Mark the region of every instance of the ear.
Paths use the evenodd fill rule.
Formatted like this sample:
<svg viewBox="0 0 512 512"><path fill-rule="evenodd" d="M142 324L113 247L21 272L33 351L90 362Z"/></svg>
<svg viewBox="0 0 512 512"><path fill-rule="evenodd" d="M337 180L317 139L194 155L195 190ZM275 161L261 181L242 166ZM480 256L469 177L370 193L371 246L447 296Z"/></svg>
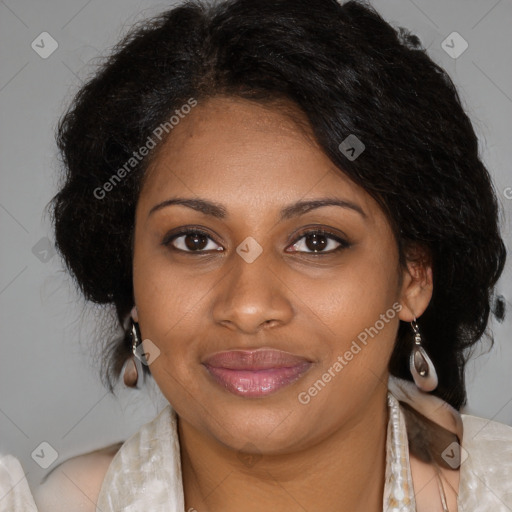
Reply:
<svg viewBox="0 0 512 512"><path fill-rule="evenodd" d="M403 321L410 322L422 315L427 308L432 296L433 290L433 277L431 257L430 251L425 247L419 244L413 244L406 249L406 267L402 271L402 282L400 294L400 301L402 308L399 314L399 318Z"/></svg>
<svg viewBox="0 0 512 512"><path fill-rule="evenodd" d="M136 306L134 306L131 311L131 317L134 322L138 322L138 314Z"/></svg>

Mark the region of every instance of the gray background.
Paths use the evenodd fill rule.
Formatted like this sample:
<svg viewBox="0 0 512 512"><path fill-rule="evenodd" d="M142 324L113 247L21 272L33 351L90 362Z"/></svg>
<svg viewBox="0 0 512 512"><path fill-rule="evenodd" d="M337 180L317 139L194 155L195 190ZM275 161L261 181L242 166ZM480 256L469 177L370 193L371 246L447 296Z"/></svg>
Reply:
<svg viewBox="0 0 512 512"><path fill-rule="evenodd" d="M147 0L47 0L1 0L0 5L0 101L2 116L0 139L1 157L0 220L1 237L0 264L0 453L12 453L20 459L32 485L65 458L126 438L155 415L165 402L154 384L143 391L122 391L114 398L99 382L93 342L102 332L98 309L85 305L67 276L58 257L51 254L52 235L48 218L43 215L46 205L57 189L59 167L53 137L56 121L84 79L93 71L94 57L104 54L133 23L167 8L173 3ZM512 178L511 170L512 70L510 63L512 12L512 0L374 0L373 4L392 24L405 26L418 35L434 60L445 67L454 80L479 135L483 158L494 176L497 192L504 209L503 230L509 251L511 247ZM468 366L469 405L464 411L512 425L512 314L502 323L490 323L497 342L490 354L483 351ZM39 467L30 455L44 440L58 452L58 459L46 470ZM454 60L442 47L442 42L455 30L468 42L468 49ZM30 44L46 31L59 43L56 51L44 60ZM512 306L512 256L497 289ZM448 40L454 51L461 50L460 42Z"/></svg>

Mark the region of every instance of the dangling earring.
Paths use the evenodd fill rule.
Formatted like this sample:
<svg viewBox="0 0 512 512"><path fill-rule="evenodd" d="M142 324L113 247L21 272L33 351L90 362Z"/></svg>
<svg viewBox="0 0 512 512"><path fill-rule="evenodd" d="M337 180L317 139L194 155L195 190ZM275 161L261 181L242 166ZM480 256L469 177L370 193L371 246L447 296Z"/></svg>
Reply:
<svg viewBox="0 0 512 512"><path fill-rule="evenodd" d="M140 360L137 356L136 351L138 346L141 342L141 335L138 323L131 319L132 355L125 363L122 371L123 377L123 381L126 387L135 388L140 389L143 378L143 369Z"/></svg>
<svg viewBox="0 0 512 512"><path fill-rule="evenodd" d="M415 317L411 324L414 334L414 343L410 358L410 371L417 387L423 391L428 392L433 391L438 386L438 377L433 363L422 346L421 342L422 340L418 325Z"/></svg>

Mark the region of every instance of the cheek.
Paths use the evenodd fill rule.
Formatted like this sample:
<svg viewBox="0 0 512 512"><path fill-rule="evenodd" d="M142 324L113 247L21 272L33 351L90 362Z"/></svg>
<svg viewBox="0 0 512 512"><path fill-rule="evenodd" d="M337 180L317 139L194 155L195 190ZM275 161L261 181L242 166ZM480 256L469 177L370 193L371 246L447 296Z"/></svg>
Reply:
<svg viewBox="0 0 512 512"><path fill-rule="evenodd" d="M161 264L153 258L150 265L148 260L144 261L142 250L139 258L134 258L134 287L142 338L149 339L159 348L159 355L150 366L150 371L159 388L170 403L180 411L186 411L190 406L190 396L200 396L200 390L196 388L198 366L198 336L197 310L201 305L201 298L205 294L188 279L183 279L182 275L167 264Z"/></svg>
<svg viewBox="0 0 512 512"><path fill-rule="evenodd" d="M382 245L379 250L366 249L351 259L349 264L339 269L336 276L327 282L316 282L308 285L308 306L315 314L319 328L328 335L324 339L326 357L323 362L321 372L331 369L330 374L344 375L343 379L333 379L332 389L344 387L350 382L366 383L371 387L385 375L389 359L395 343L399 322L398 313L402 307L399 301L399 275L397 271L397 256L391 244L385 252Z"/></svg>
<svg viewBox="0 0 512 512"><path fill-rule="evenodd" d="M143 339L150 339L160 350L159 357L150 365L150 371L161 389L178 386L186 379L186 375L195 362L194 339L197 334L197 324L193 320L196 309L200 306L202 293L192 280L183 277L183 273L168 263L165 257L148 250L141 244L136 249L134 256L133 277L135 298L138 312L141 332Z"/></svg>
<svg viewBox="0 0 512 512"><path fill-rule="evenodd" d="M398 313L401 307L392 286L387 286L387 280L383 279L379 282L373 281L372 286L362 287L359 279L346 277L322 304L324 314L318 316L322 322L316 321L318 332L329 332L328 336L323 337L323 357L317 371L306 380L301 390L303 400L309 400L312 411L320 416L328 409L336 421L348 414L355 414L361 403L367 403L376 390L387 386L388 365L395 342L399 324ZM329 326L327 331L322 324Z"/></svg>
<svg viewBox="0 0 512 512"><path fill-rule="evenodd" d="M395 254L392 249L387 252L367 250L359 250L347 259L345 263L332 273L329 279L321 279L310 282L297 283L297 289L308 289L308 294L303 299L307 305L330 329L335 335L345 339L354 337L366 328L373 326L380 316L390 310L388 316L394 318L396 314L393 304L397 307L399 296L399 276L397 271Z"/></svg>
<svg viewBox="0 0 512 512"><path fill-rule="evenodd" d="M134 291L141 327L144 336L154 336L160 338L164 332L168 332L175 326L182 326L187 317L192 314L201 302L201 297L205 295L205 289L211 288L209 282L212 278L208 275L197 276L183 265L171 264L164 248L160 249L153 246L155 242L146 240L142 235L137 241L133 264L133 275Z"/></svg>

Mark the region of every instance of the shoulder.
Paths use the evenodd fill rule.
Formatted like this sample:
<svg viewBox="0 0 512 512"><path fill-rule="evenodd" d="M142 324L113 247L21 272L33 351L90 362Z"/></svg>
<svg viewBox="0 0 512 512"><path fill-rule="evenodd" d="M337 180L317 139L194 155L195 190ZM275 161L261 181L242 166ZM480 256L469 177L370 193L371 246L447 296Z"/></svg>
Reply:
<svg viewBox="0 0 512 512"><path fill-rule="evenodd" d="M123 443L121 442L71 458L58 466L44 479L42 484L34 491L34 498L39 512L57 512L61 511L72 512L96 512L96 504L102 483L111 462Z"/></svg>
<svg viewBox="0 0 512 512"><path fill-rule="evenodd" d="M466 506L463 510L482 510L483 503L488 507L484 510L503 510L503 503L512 508L512 496L510 484L512 480L512 427L498 422L474 416L462 414L462 418L464 427L461 458L461 502Z"/></svg>
<svg viewBox="0 0 512 512"><path fill-rule="evenodd" d="M512 427L502 423L479 417L470 415L462 414L461 416L464 428L463 440L463 444L476 445L483 443L504 442L512 442Z"/></svg>
<svg viewBox="0 0 512 512"><path fill-rule="evenodd" d="M461 414L464 429L463 433L462 448L467 451L462 454L462 458L472 457L476 467L480 465L484 466L484 461L489 462L489 457L496 457L496 461L500 461L503 466L512 470L512 427L504 424L487 419L469 415Z"/></svg>

